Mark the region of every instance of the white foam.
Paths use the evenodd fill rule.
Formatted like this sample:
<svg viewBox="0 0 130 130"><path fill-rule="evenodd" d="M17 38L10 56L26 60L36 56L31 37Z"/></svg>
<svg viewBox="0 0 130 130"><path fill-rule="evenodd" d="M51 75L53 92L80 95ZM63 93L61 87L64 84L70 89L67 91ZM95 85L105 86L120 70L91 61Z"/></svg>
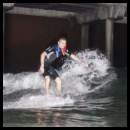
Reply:
<svg viewBox="0 0 130 130"><path fill-rule="evenodd" d="M69 60L63 65L62 69L59 73L61 77L62 81L62 88L63 92L62 95L71 95L71 97L79 96L85 94L96 91L101 88L105 87L106 84L110 82L117 77L116 76L112 71L112 73L107 70L111 68L110 63L104 55L100 53L99 54L97 50L89 51L91 50L85 50L83 51L78 53L77 55L83 62L83 64L77 64L76 62ZM44 95L44 89L43 84L44 86L44 80L42 76L37 72L21 72L23 73L13 74L9 73L3 75L3 85L4 87L3 92L4 96L23 90L32 89L41 89ZM4 102L4 109L11 108L37 108L41 107L65 105L66 103L70 103L74 102L74 98L63 98L59 101L57 98L47 98L43 95L31 95L31 92L30 94L31 96L24 95L20 98L16 96L17 101L8 102L10 101L8 101ZM55 95L55 85L52 81L51 91L51 95ZM91 87L93 83L97 84L95 88L90 90Z"/></svg>
<svg viewBox="0 0 130 130"><path fill-rule="evenodd" d="M45 96L41 95L35 96L27 95L29 96L25 96L19 99L18 101L14 102L9 102L4 104L4 109L20 109L24 108L22 109L34 108L38 108L42 109L43 108L55 107L62 106L69 104L73 104L75 102L69 97L64 98L60 97L50 96Z"/></svg>

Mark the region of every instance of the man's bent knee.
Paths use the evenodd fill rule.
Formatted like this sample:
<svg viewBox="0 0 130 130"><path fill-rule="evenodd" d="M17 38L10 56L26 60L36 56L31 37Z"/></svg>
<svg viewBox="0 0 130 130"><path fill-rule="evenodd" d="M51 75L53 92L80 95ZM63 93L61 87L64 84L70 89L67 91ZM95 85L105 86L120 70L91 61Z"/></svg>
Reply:
<svg viewBox="0 0 130 130"><path fill-rule="evenodd" d="M50 80L50 76L45 76L45 80Z"/></svg>
<svg viewBox="0 0 130 130"><path fill-rule="evenodd" d="M58 76L55 80L56 82L61 83L61 80Z"/></svg>

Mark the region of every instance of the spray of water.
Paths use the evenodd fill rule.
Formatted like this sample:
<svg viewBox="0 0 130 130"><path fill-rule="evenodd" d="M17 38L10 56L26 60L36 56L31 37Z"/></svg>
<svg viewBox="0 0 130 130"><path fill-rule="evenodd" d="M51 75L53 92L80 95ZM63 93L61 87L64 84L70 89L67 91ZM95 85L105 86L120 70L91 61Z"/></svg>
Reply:
<svg viewBox="0 0 130 130"><path fill-rule="evenodd" d="M83 51L78 53L77 56L84 62L81 64L79 64L74 61L68 59L64 65L63 64L62 70L58 72L62 80L62 93L63 97L59 98L55 96L55 85L53 81L52 80L51 87L51 96L47 97L45 94L44 85L44 78L38 73L40 72L24 72L16 74L14 74L8 73L3 75L3 86L4 106L3 104L4 109L17 108L43 108L48 107L61 106L69 104L72 104L78 99L74 97L78 97L79 99L84 95L85 95L89 93L95 92L101 88L105 88L112 80L116 78L116 74L112 71L110 71L111 67L110 63L107 59L103 54L96 50L90 51L92 50L85 50Z"/></svg>

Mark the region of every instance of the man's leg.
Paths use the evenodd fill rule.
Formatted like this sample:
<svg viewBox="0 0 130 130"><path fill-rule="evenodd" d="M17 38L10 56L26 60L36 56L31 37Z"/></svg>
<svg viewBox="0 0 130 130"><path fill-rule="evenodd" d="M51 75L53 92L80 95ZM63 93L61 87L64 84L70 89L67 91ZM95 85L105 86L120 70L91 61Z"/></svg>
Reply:
<svg viewBox="0 0 130 130"><path fill-rule="evenodd" d="M58 76L55 80L56 84L57 94L57 96L61 96L61 80Z"/></svg>
<svg viewBox="0 0 130 130"><path fill-rule="evenodd" d="M45 76L45 84L46 94L49 95L49 91L50 83L50 76Z"/></svg>

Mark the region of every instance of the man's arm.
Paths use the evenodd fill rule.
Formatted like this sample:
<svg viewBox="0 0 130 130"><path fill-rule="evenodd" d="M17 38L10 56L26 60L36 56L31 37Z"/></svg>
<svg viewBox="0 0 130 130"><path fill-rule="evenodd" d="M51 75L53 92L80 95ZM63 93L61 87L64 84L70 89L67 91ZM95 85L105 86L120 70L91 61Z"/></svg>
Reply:
<svg viewBox="0 0 130 130"><path fill-rule="evenodd" d="M44 72L44 61L47 54L45 51L41 54L40 59L40 64L41 62L40 68L40 70L43 74Z"/></svg>
<svg viewBox="0 0 130 130"><path fill-rule="evenodd" d="M73 54L71 54L70 57L71 58L79 63L81 63L81 61L78 57Z"/></svg>
<svg viewBox="0 0 130 130"><path fill-rule="evenodd" d="M79 63L81 63L81 61L78 57L71 53L71 54L68 52L66 52L65 55L70 58L78 62Z"/></svg>

